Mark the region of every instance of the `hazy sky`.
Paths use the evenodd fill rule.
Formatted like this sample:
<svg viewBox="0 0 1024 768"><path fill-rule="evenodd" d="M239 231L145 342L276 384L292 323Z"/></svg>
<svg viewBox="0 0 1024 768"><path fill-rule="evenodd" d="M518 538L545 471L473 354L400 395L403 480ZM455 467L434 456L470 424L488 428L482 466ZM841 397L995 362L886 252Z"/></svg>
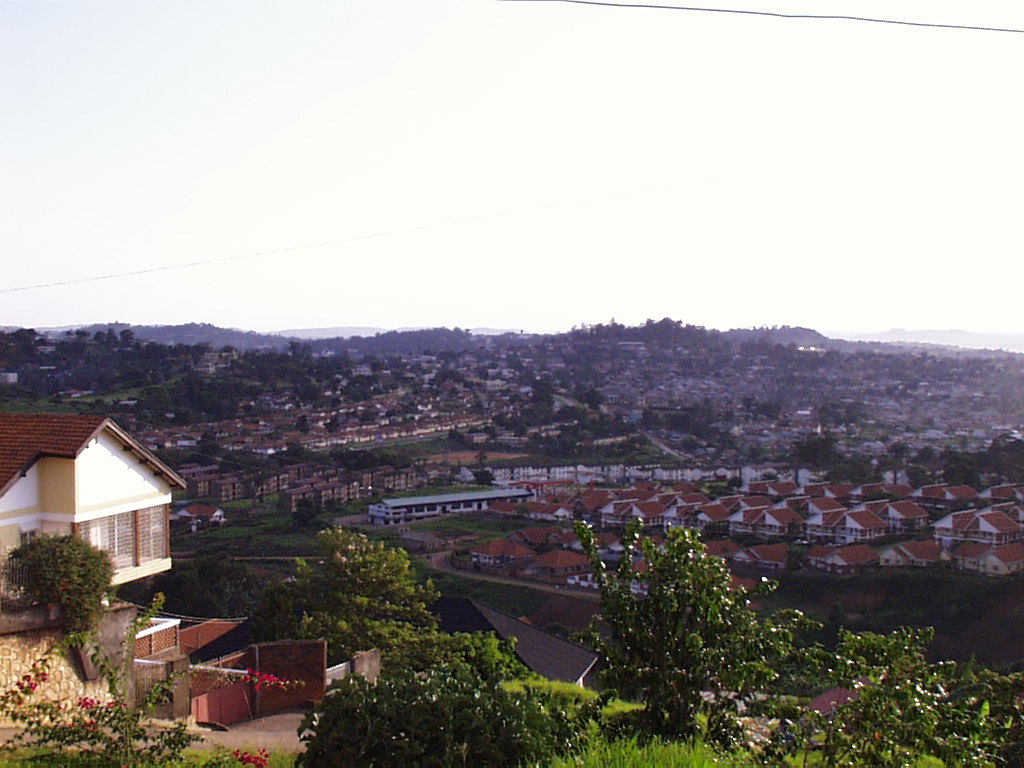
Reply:
<svg viewBox="0 0 1024 768"><path fill-rule="evenodd" d="M1024 333L1019 302L1024 172L1024 35L875 24L500 0L108 1L0 0L0 243L6 268L0 281L0 325L51 326L116 320L141 324L197 321L260 330L331 326L458 326L561 330L584 323L670 318L717 328L786 324L826 329L955 328ZM733 0L718 7L835 14L1024 28L1024 5L995 1ZM27 290L21 287L153 269L161 271Z"/></svg>

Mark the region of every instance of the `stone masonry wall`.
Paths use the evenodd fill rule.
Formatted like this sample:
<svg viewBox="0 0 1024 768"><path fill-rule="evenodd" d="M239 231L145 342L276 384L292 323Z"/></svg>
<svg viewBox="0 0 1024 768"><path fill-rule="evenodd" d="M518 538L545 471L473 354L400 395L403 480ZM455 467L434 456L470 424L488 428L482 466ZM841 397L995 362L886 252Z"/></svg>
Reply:
<svg viewBox="0 0 1024 768"><path fill-rule="evenodd" d="M36 697L59 701L77 702L80 697L87 696L102 701L108 701L106 682L102 679L87 682L83 681L75 665L64 652L50 652L64 636L59 628L52 627L13 634L0 635L0 690L7 691L23 675L29 673L34 663L48 653L50 660L48 678L35 693ZM0 725L12 725L0 712Z"/></svg>
<svg viewBox="0 0 1024 768"><path fill-rule="evenodd" d="M107 683L102 677L86 680L92 675L82 668L79 660L74 660L74 654L58 647L64 636L58 613L40 607L0 614L0 691L7 691L24 675L30 672L34 663L45 656L49 659L48 677L32 696L52 700L74 703L84 696L103 702L109 701ZM107 612L101 622L99 636L101 645L110 657L123 646L124 629L135 613L134 607L120 606ZM0 725L12 725L0 712Z"/></svg>

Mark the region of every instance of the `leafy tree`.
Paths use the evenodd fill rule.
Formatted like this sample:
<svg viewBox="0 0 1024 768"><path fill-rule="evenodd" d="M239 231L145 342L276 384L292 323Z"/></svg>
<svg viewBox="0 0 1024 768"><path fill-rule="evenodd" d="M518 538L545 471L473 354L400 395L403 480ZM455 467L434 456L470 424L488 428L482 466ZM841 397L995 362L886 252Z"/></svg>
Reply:
<svg viewBox="0 0 1024 768"><path fill-rule="evenodd" d="M647 735L692 738L699 735L712 742L731 745L740 734L738 711L777 677L772 665L791 654L796 614L783 622L758 618L748 606L748 591L731 587L731 576L723 562L707 553L694 530L670 528L661 547L648 538L640 542L640 525L631 523L622 541L626 547L617 573L608 573L598 556L593 531L580 523L576 529L601 587L601 617L609 627L608 637L597 638L597 645L607 664L603 680L620 695L643 702L643 708L634 714L636 728ZM643 568L636 562L642 555Z"/></svg>
<svg viewBox="0 0 1024 768"><path fill-rule="evenodd" d="M416 582L406 551L368 540L364 535L340 528L332 528L318 533L317 542L322 558L316 565L301 561L294 581L270 587L254 617L254 633L259 640L325 638L328 643L328 656L332 664L350 658L353 653L372 648L380 649L388 666L425 668L437 656L436 619L426 608L438 596L431 584L422 585Z"/></svg>
<svg viewBox="0 0 1024 768"><path fill-rule="evenodd" d="M298 500L292 515L293 522L298 526L303 527L308 527L314 525L320 517L321 510L313 499L308 497L303 497Z"/></svg>
<svg viewBox="0 0 1024 768"><path fill-rule="evenodd" d="M945 765L985 765L995 758L994 729L1003 726L988 716L991 709L985 694L992 690L980 685L971 690L957 683L953 663L930 664L924 653L933 631L903 628L886 635L842 631L836 653L821 653L819 658L825 682L854 692L854 697L825 714L809 713L800 732L805 747L814 739L821 749L822 768L884 768L917 766L921 757L928 755L942 759Z"/></svg>
<svg viewBox="0 0 1024 768"><path fill-rule="evenodd" d="M474 482L478 485L487 486L492 485L494 480L494 475L490 470L486 469L473 470Z"/></svg>
<svg viewBox="0 0 1024 768"><path fill-rule="evenodd" d="M834 463L839 457L836 438L829 430L821 434L811 433L794 442L791 453L793 462L801 465L805 465L815 468L824 468Z"/></svg>
<svg viewBox="0 0 1024 768"><path fill-rule="evenodd" d="M165 596L164 608L173 613L194 616L229 617L248 616L260 605L267 584L249 563L218 556L208 556L190 560L176 560L171 570L157 575L148 586L143 581L130 582L120 587L119 594L137 603L149 602L157 592Z"/></svg>

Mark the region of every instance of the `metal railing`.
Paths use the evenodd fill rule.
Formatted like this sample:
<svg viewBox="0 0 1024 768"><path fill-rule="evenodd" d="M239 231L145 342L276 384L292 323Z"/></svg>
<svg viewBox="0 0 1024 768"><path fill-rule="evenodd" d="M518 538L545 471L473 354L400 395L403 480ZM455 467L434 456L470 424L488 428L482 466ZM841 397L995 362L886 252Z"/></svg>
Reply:
<svg viewBox="0 0 1024 768"><path fill-rule="evenodd" d="M8 612L30 607L34 601L25 594L22 585L26 583L28 574L25 566L12 563L5 552L0 547L0 612Z"/></svg>

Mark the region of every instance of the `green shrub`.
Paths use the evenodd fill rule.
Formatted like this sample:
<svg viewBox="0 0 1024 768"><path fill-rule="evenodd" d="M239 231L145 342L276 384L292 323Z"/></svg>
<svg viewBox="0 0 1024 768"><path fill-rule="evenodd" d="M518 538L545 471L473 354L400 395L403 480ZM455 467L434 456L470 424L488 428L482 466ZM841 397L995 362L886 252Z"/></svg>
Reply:
<svg viewBox="0 0 1024 768"><path fill-rule="evenodd" d="M355 675L337 683L302 725L312 731L304 737L306 749L296 763L306 768L416 766L427 768L452 768L456 766L497 767L545 764L557 755L576 749L594 713L592 707L581 707L572 714L553 704L549 694L534 689L509 690L495 681L485 681L463 665L435 669L425 673L405 672L381 679L374 685Z"/></svg>
<svg viewBox="0 0 1024 768"><path fill-rule="evenodd" d="M110 592L114 569L108 554L100 551L77 535L39 537L13 550L9 559L9 567L20 570L23 575L22 585L28 595L41 604L60 607L65 630L70 633L82 633L91 630L101 614L104 600Z"/></svg>

